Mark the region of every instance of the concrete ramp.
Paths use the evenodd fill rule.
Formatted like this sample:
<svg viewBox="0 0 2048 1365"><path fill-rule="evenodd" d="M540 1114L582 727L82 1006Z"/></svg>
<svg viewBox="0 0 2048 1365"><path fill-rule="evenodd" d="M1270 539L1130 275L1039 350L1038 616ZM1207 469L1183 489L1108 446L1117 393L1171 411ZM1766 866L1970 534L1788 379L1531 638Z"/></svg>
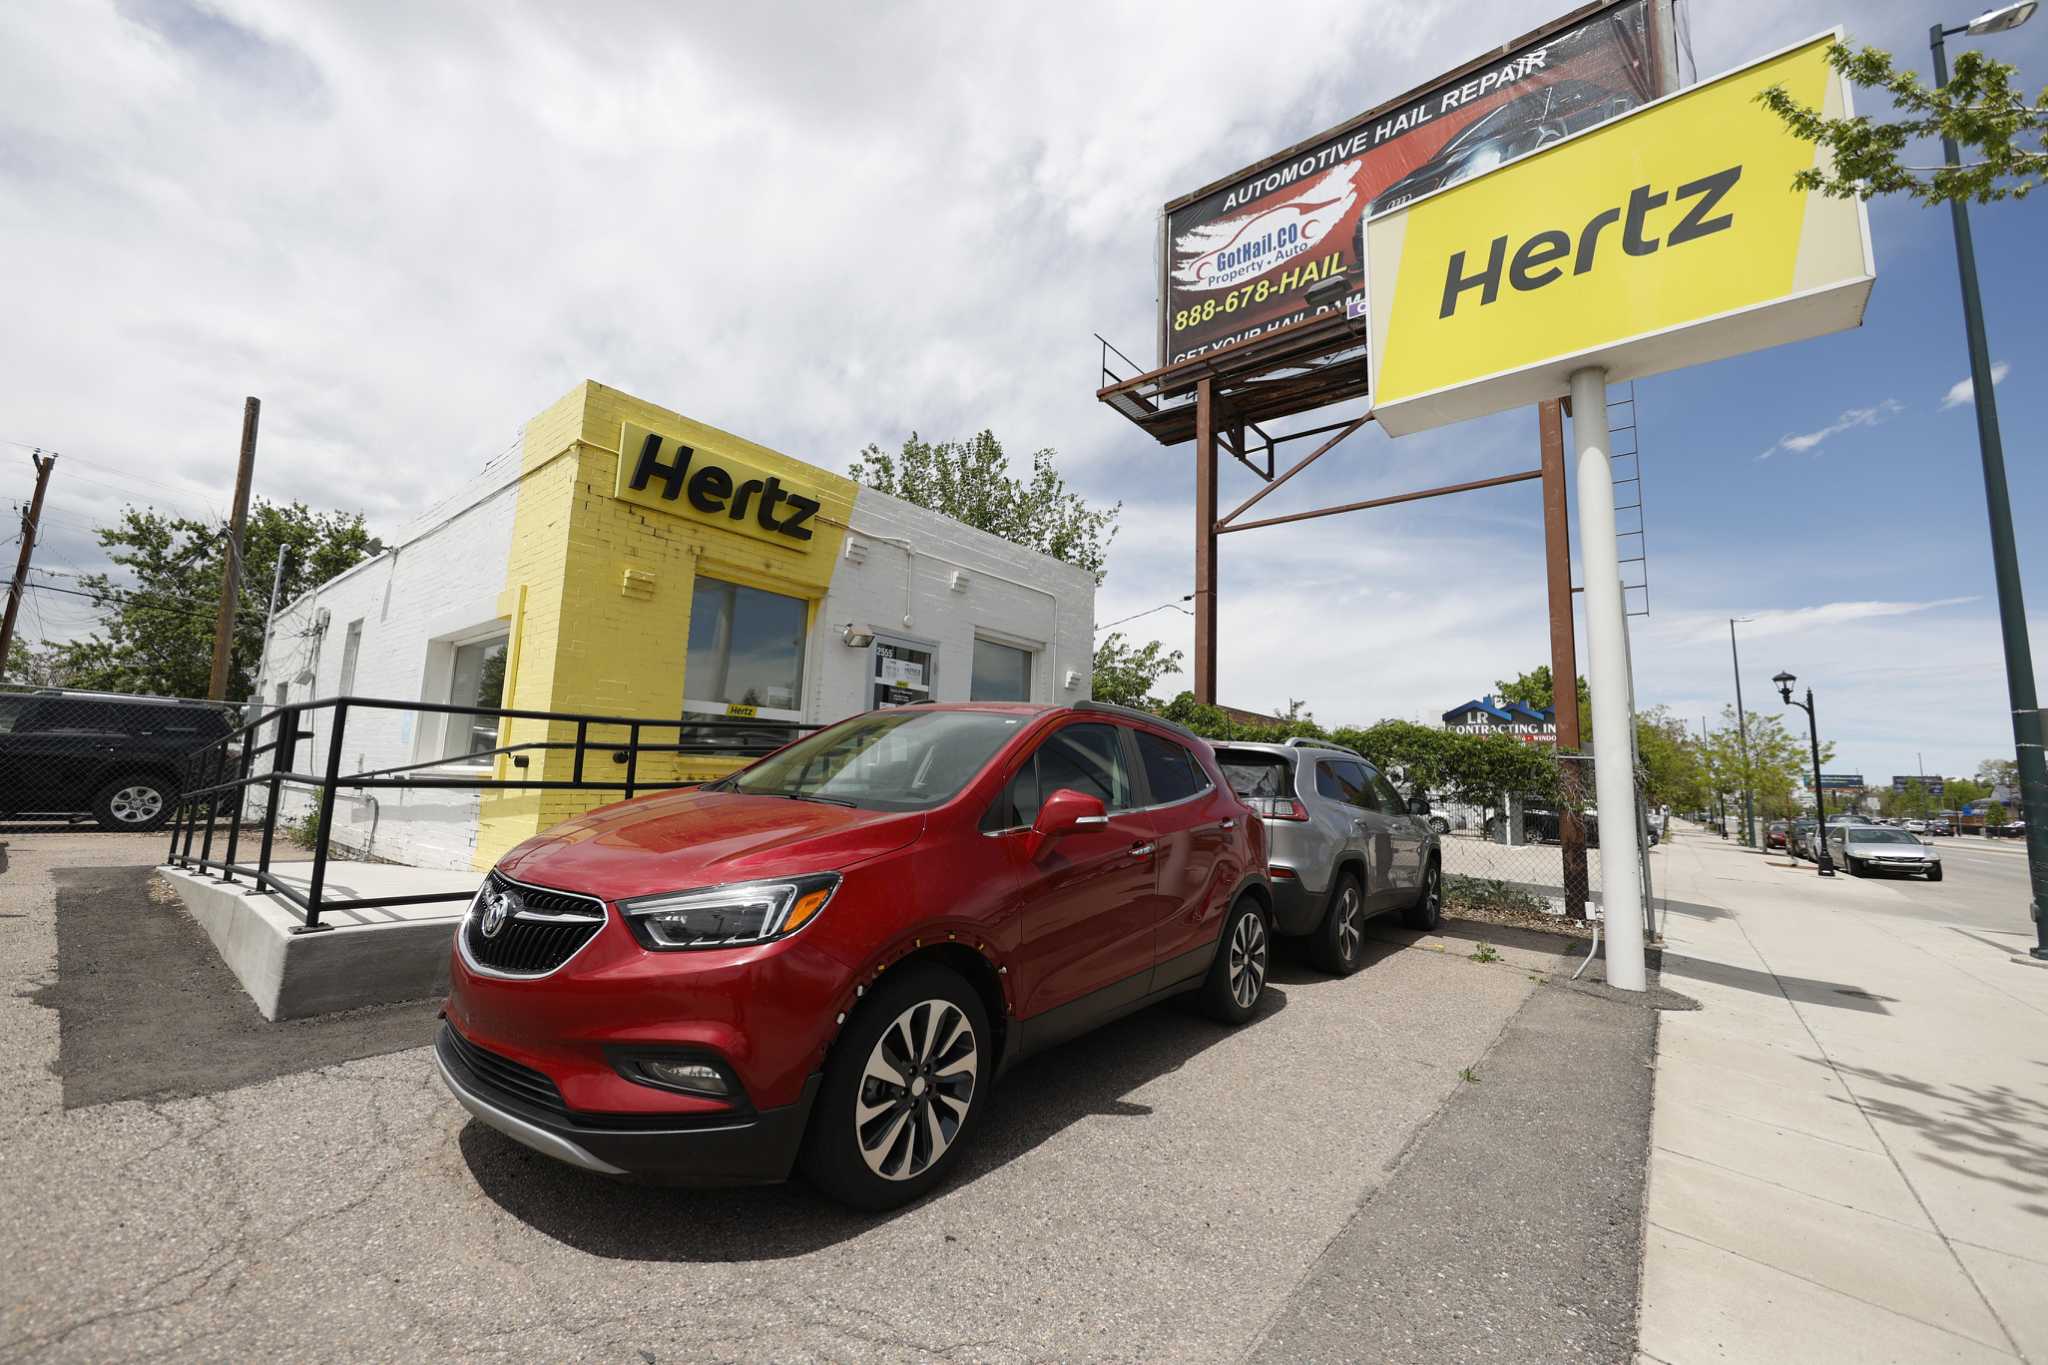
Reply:
<svg viewBox="0 0 2048 1365"><path fill-rule="evenodd" d="M267 1020L283 1020L434 996L446 992L452 936L467 903L461 900L356 910L323 910L321 931L305 933L298 909L274 893L253 894L249 882L224 883L214 877L165 866L159 869ZM478 873L349 861L328 862L324 897L339 900L473 891L482 878ZM311 863L273 864L275 876L302 893L310 883Z"/></svg>

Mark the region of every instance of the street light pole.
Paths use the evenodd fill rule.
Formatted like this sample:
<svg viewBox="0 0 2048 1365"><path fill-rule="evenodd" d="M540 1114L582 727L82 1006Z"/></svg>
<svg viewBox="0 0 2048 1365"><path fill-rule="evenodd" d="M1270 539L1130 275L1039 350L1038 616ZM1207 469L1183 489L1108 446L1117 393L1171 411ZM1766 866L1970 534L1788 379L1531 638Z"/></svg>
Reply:
<svg viewBox="0 0 2048 1365"><path fill-rule="evenodd" d="M2042 713L2039 709L1975 259L1966 205L1956 198L1951 204L1982 467L1985 485L2019 782L2026 811L2026 841L2037 943L2030 952L2037 959L2048 959L2048 755L2044 755ZM1974 35L2015 27L2032 14L2032 4L2015 4L1987 14L1957 29L1934 24L1929 33L1937 89L1949 83L1944 38L1966 31ZM1955 139L1943 136L1945 163L1954 167L1961 161Z"/></svg>
<svg viewBox="0 0 2048 1365"><path fill-rule="evenodd" d="M1739 653L1737 649L1735 626L1739 621L1751 618L1729 618L1729 624L1732 660L1738 709L1739 735L1744 768L1744 845L1756 848L1756 837L1750 755L1746 732L1746 714L1744 709L1740 681Z"/></svg>
<svg viewBox="0 0 2048 1365"><path fill-rule="evenodd" d="M1800 707L1808 713L1813 782L1816 810L1815 846L1818 875L1831 878L1836 873L1828 850L1824 791L1821 778L1821 762L1818 743L1817 723L1811 686L1807 687L1803 703L1792 699L1791 690L1796 677L1787 672L1775 675L1772 681L1777 684L1785 703Z"/></svg>

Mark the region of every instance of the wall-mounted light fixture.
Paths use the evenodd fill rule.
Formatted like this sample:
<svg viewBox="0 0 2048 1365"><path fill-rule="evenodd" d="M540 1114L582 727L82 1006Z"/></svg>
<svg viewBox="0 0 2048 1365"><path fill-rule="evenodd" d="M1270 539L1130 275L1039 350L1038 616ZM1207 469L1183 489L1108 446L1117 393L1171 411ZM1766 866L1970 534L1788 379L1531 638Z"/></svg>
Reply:
<svg viewBox="0 0 2048 1365"><path fill-rule="evenodd" d="M848 623L843 627L843 640L848 647L857 649L866 647L874 643L875 633L871 625Z"/></svg>

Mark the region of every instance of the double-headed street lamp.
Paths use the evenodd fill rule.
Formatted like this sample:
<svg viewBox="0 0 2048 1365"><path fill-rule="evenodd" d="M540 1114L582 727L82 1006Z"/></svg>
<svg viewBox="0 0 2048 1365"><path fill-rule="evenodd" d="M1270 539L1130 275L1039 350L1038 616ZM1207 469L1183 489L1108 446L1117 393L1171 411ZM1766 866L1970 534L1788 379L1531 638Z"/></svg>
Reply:
<svg viewBox="0 0 2048 1365"><path fill-rule="evenodd" d="M2048 756L2044 756L2044 720L2036 697L2035 682L1971 232L1964 202L1959 198L1951 201L1981 458L1986 491L2019 783L2026 812L2026 836L2037 944L2030 950L2035 958L2048 959ZM1937 22L1929 31L1937 89L1949 83L1944 38L1965 33L1973 37L2010 30L2025 22L2037 8L2035 0L2024 0L1987 12L1965 25L1947 29ZM1944 157L1949 166L1959 165L1959 150L1953 138L1943 136Z"/></svg>
<svg viewBox="0 0 2048 1365"><path fill-rule="evenodd" d="M1815 850L1819 876L1830 877L1835 873L1828 850L1824 791L1821 781L1821 764L1812 689L1807 687L1804 702L1795 701L1792 696L1792 685L1797 678L1787 671L1773 677L1785 702L1805 710L1809 719L1813 782L1816 810Z"/></svg>

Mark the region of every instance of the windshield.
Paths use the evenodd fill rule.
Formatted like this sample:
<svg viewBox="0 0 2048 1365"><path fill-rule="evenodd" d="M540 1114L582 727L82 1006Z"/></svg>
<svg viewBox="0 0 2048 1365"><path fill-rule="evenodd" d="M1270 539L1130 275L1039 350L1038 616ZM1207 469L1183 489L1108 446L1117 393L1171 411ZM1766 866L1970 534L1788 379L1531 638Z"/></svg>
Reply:
<svg viewBox="0 0 2048 1365"><path fill-rule="evenodd" d="M899 708L865 714L797 742L704 789L803 798L871 809L904 811L930 809L955 796L1032 717L984 711L939 711Z"/></svg>
<svg viewBox="0 0 2048 1365"><path fill-rule="evenodd" d="M1860 843L1882 843L1918 845L1920 841L1905 831L1885 828L1852 828L1847 833L1848 841Z"/></svg>

